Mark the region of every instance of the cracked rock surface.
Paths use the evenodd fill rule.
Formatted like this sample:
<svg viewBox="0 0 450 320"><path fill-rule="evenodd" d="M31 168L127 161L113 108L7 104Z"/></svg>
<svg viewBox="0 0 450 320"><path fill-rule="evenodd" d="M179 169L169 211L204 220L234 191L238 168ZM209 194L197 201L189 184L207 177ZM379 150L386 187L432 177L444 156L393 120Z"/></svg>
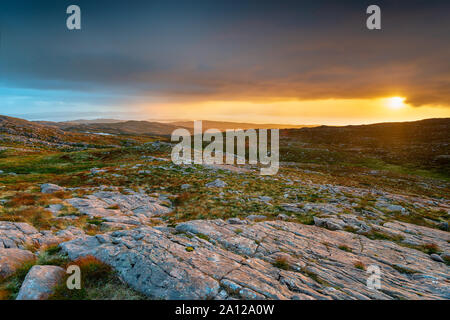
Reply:
<svg viewBox="0 0 450 320"><path fill-rule="evenodd" d="M116 231L101 235L85 236L59 244L72 260L89 254L112 266L130 286L152 298L161 299L229 299L233 298L256 299L450 299L449 268L446 264L434 260L426 253L390 241L369 239L365 236L340 230L334 231L319 227L281 221L269 221L253 223L229 223L219 220L195 220L179 224L176 228L162 227L141 227L136 229ZM393 223L383 226L393 232L411 233L418 232L439 242L445 252L449 252L448 233L404 223ZM381 290L370 289L366 284L369 274L365 269L373 264L380 268Z"/></svg>
<svg viewBox="0 0 450 320"><path fill-rule="evenodd" d="M18 222L0 221L0 248L18 248L23 249L27 246L37 245L38 246L44 246L57 244L63 241L69 240L79 236L84 235L84 231L76 227L70 226L66 229L54 233L48 230L40 231L26 223Z"/></svg>
<svg viewBox="0 0 450 320"><path fill-rule="evenodd" d="M145 194L130 191L129 194L124 194L114 191L100 191L83 198L74 198L66 200L69 203L83 214L90 216L91 218L98 217L102 218L107 225L118 227L127 227L140 225L150 223L151 218L167 214L172 211L169 207L163 206L158 198L151 197Z"/></svg>

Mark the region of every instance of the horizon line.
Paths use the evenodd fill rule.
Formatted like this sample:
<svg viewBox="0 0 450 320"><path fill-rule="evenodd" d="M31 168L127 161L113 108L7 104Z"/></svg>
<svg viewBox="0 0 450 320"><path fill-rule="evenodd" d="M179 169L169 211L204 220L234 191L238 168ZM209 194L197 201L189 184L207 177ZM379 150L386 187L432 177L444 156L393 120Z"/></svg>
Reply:
<svg viewBox="0 0 450 320"><path fill-rule="evenodd" d="M254 124L260 125L301 126L319 127L320 126L342 126L369 125L387 123L405 123L436 119L449 119L450 117L436 117L402 120L394 120L390 121L388 120L369 122L347 123L342 124L330 123L294 123L265 122L259 121L249 121L241 122L243 121L221 120L199 119L177 119L163 118L159 119L151 118L142 119L134 118L128 119L117 117L107 117L83 118L60 120L51 120L43 118L32 119L26 116L30 116L32 114L24 114L20 115L16 114L0 114L6 116L26 120L32 122L53 122L57 123L66 122L87 121L106 120L111 120L124 122L131 121L141 121L163 123L185 122L202 121L229 123Z"/></svg>

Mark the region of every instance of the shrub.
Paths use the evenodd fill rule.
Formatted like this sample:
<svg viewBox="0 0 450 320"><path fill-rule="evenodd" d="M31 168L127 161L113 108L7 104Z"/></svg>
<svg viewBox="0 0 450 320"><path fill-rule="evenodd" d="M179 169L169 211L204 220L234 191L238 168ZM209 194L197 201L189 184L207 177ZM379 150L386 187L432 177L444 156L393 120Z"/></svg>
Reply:
<svg viewBox="0 0 450 320"><path fill-rule="evenodd" d="M12 197L8 203L8 206L11 207L15 208L23 206L30 206L34 205L36 201L35 196L29 193L25 193L21 192L23 193L18 193Z"/></svg>
<svg viewBox="0 0 450 320"><path fill-rule="evenodd" d="M174 199L174 203L176 206L180 206L187 202L191 197L191 193L187 192L184 192L179 195L179 196Z"/></svg>

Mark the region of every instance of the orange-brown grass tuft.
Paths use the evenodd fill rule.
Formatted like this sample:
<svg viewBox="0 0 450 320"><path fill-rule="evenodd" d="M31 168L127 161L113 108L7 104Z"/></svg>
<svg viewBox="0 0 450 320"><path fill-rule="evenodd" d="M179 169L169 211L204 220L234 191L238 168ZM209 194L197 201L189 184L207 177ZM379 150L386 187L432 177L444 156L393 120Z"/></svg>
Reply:
<svg viewBox="0 0 450 320"><path fill-rule="evenodd" d="M52 194L52 195L57 198L62 199L67 199L72 197L71 193L64 191L57 191Z"/></svg>
<svg viewBox="0 0 450 320"><path fill-rule="evenodd" d="M68 264L71 265L77 265L81 268L81 273L84 277L84 280L89 282L98 280L105 276L105 274L108 274L112 272L112 268L98 259L92 256L85 256L78 259Z"/></svg>
<svg viewBox="0 0 450 320"><path fill-rule="evenodd" d="M10 213L1 216L0 219L3 220L15 222L26 222L31 224L40 230L43 229L50 229L52 225L51 221L53 217L51 213L47 211L42 208L36 207L27 207L18 210L14 210Z"/></svg>
<svg viewBox="0 0 450 320"><path fill-rule="evenodd" d="M8 290L4 289L0 289L0 300L5 300L9 299L10 295L10 292Z"/></svg>
<svg viewBox="0 0 450 320"><path fill-rule="evenodd" d="M441 250L440 249L437 244L433 243L428 243L422 246L424 252L428 253L429 254L437 253Z"/></svg>
<svg viewBox="0 0 450 320"><path fill-rule="evenodd" d="M364 263L361 262L361 261L358 261L354 262L355 269L356 268L361 270L365 270L365 266Z"/></svg>
<svg viewBox="0 0 450 320"><path fill-rule="evenodd" d="M30 206L35 205L36 201L36 196L29 193L20 192L13 196L8 203L8 206L11 207L15 208L23 206Z"/></svg>
<svg viewBox="0 0 450 320"><path fill-rule="evenodd" d="M273 262L273 266L277 267L277 268L285 270L289 270L289 264L287 258L282 256L283 257L278 257L276 258L274 264Z"/></svg>
<svg viewBox="0 0 450 320"><path fill-rule="evenodd" d="M177 206L183 205L185 203L191 198L191 193L187 192L182 192L176 199L175 197L174 204Z"/></svg>

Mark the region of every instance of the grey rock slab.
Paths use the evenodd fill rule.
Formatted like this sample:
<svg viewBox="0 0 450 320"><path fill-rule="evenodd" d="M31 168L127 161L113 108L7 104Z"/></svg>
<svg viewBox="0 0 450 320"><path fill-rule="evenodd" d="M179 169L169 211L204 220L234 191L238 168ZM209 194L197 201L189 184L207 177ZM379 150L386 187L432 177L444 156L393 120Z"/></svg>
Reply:
<svg viewBox="0 0 450 320"><path fill-rule="evenodd" d="M112 266L129 285L150 297L160 299L201 299L226 297L230 299L436 299L450 299L450 291L448 284L449 267L445 264L432 260L429 255L417 250L401 246L390 241L369 239L364 236L339 230L333 231L320 227L281 221L268 221L242 225L237 225L219 220L197 220L180 223L175 229L164 227L153 228L145 226L135 229L109 233L99 236L78 238L60 245L72 260L87 255L92 255ZM381 291L370 289L366 284L368 273L354 266L357 261L366 266L377 265L381 271ZM287 270L276 266L275 262L280 258L286 260ZM403 273L401 268L414 270L413 275ZM344 245L352 250L347 252L339 248ZM430 236L436 231L429 229L424 231Z"/></svg>
<svg viewBox="0 0 450 320"><path fill-rule="evenodd" d="M26 223L19 223L4 221L0 221L0 248L18 248L23 249L27 246L32 245L43 246L57 244L62 241L68 241L85 233L79 228L69 227L65 230L54 233L50 231L44 231L40 232L35 228Z"/></svg>
<svg viewBox="0 0 450 320"><path fill-rule="evenodd" d="M171 209L163 205L161 200L142 193L138 193L130 190L127 195L119 192L109 191L100 191L83 198L74 198L65 200L82 213L92 217L100 217L111 223L135 225L139 225L151 223L150 218L167 214L171 212Z"/></svg>

